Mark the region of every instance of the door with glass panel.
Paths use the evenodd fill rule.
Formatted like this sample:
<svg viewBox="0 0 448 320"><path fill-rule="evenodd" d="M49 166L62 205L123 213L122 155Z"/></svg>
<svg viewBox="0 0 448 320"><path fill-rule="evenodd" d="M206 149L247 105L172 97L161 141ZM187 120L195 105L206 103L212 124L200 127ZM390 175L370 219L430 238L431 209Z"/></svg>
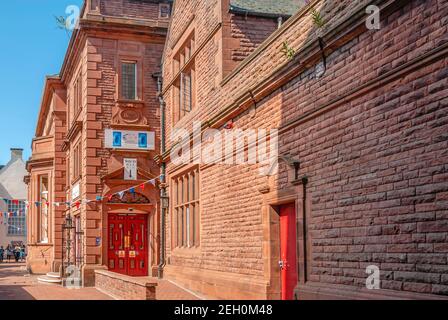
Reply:
<svg viewBox="0 0 448 320"><path fill-rule="evenodd" d="M110 271L132 276L148 276L148 256L147 215L110 214L109 213L108 234L108 266Z"/></svg>

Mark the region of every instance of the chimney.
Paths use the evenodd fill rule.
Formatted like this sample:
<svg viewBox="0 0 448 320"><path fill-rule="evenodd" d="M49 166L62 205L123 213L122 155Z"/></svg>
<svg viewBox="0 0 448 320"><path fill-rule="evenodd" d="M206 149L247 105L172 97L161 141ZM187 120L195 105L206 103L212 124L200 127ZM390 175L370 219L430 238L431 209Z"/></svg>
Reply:
<svg viewBox="0 0 448 320"><path fill-rule="evenodd" d="M23 149L19 148L12 148L10 149L11 151L11 160L13 161L17 159L22 159L23 151Z"/></svg>

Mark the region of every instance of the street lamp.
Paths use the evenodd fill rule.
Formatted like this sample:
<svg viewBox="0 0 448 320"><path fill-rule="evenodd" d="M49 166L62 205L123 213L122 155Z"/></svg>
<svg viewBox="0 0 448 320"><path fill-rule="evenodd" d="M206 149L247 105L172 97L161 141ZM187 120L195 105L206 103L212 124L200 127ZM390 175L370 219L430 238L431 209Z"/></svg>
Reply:
<svg viewBox="0 0 448 320"><path fill-rule="evenodd" d="M161 205L162 209L168 209L169 207L169 196L164 192L161 196Z"/></svg>

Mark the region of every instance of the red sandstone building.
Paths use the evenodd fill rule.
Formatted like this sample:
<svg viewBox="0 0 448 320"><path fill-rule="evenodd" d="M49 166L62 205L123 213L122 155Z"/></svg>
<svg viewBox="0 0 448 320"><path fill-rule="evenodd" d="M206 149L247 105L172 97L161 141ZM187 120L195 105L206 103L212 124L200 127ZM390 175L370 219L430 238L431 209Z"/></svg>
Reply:
<svg viewBox="0 0 448 320"><path fill-rule="evenodd" d="M160 70L160 64L171 7L169 1L124 1L118 2L93 0L85 2L78 28L74 30L60 75L47 78L42 101L32 156L28 163L30 212L28 264L32 272L59 272L61 265L75 265L81 269L83 285L94 285L95 269L106 269L123 274L137 276L156 275L159 259L159 199L157 186L160 169L153 159L159 147L160 121L156 79L152 75Z"/></svg>
<svg viewBox="0 0 448 320"><path fill-rule="evenodd" d="M167 147L160 161L166 163L170 209L166 223L166 259L165 276L205 295L222 299L337 298L434 298L448 295L447 260L448 244L447 119L448 73L447 4L439 1L311 1L307 7L303 1L175 1L164 54L164 79L163 96L166 107ZM196 120L201 120L203 134L209 127L221 131L278 128L280 173L267 176L259 175L259 165L180 164L172 163L170 156L178 141L168 139L175 129L191 128ZM370 14L365 10L369 4L379 5L381 22L379 31L366 29ZM381 290L367 290L367 266L376 266L380 269Z"/></svg>
<svg viewBox="0 0 448 320"><path fill-rule="evenodd" d="M57 271L62 263L80 266L84 285L100 285L114 274L137 276L161 276L207 298L230 299L387 298L444 298L448 295L447 140L448 41L446 20L448 5L436 0L341 1L252 1L246 0L174 1L173 8L161 1L91 1L87 1L78 30L74 32L60 76L47 78L29 171L29 200L32 206L29 216L29 265L34 272ZM176 129L192 129L194 121L200 120L202 134L212 128L223 134L236 130L278 129L278 171L260 174L260 164L226 165L199 161L181 164L170 158L181 141L170 138ZM154 133L154 148L141 150L123 147L124 133ZM371 14L365 9L373 3L380 8L381 29L366 29ZM373 267L380 269L380 289L366 289L367 269ZM130 172L136 158L137 180L127 180ZM67 216L76 228L66 233ZM146 183L144 188L132 188L156 178L156 184ZM171 11L170 26L164 15ZM67 251L67 233L72 241Z"/></svg>

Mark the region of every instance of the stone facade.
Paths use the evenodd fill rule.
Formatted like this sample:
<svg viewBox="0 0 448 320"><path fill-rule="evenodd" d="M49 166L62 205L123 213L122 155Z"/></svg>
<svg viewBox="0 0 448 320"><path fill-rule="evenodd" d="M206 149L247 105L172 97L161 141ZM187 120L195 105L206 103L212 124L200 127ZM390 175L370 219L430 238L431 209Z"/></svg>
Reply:
<svg viewBox="0 0 448 320"><path fill-rule="evenodd" d="M192 120L202 120L203 131L209 127L225 132L224 125L230 121L235 129L279 128L279 155L301 163L297 174L291 164L281 160L279 173L269 177L258 175L258 165L234 166L200 165L200 246L194 249L176 248L171 238L176 237L174 207L167 216L167 264L164 274L188 287L215 298L280 298L279 233L277 208L286 203L295 203L297 217L298 283L295 296L300 299L315 298L435 297L447 295L446 277L447 209L447 145L446 136L447 58L446 18L448 11L447 3L435 1L373 1L381 8L381 29L366 30L366 8L372 1L312 1L310 6L301 9L263 43L254 40L253 47L259 47L238 64L228 64L230 54L251 46L242 46L227 36L225 26L237 24L229 14L227 1L176 1L164 56L164 99L167 105L167 138L175 128L192 128ZM193 32L195 39L195 108L177 122L175 97L176 54L185 38ZM170 163L170 148L174 146L168 141L168 150L161 159L167 163L169 190L172 197L176 193L172 182L189 167ZM379 266L381 278L381 290L366 290L366 267L370 265ZM322 40L326 63L326 73L317 79L316 66L323 61L318 38ZM323 17L326 25L318 29L312 20L309 8L315 8ZM281 49L286 41L296 52L290 60Z"/></svg>
<svg viewBox="0 0 448 320"><path fill-rule="evenodd" d="M51 76L46 79L36 132L32 144L32 156L27 162L28 175L26 179L28 186L28 199L29 203L27 235L28 247L27 266L30 271L37 274L41 274L53 271L58 271L62 261L63 235L62 227L64 215L64 206L57 207L52 204L56 202L65 203L65 156L61 150L66 130L66 113L65 109L66 91L59 77Z"/></svg>
<svg viewBox="0 0 448 320"><path fill-rule="evenodd" d="M40 197L38 178L48 174L50 202L69 202L69 206L50 207L48 240L39 242L39 208L31 210L29 242L34 246L27 261L33 270L55 270L69 259L81 267L83 284L108 288L119 296L128 289L136 293L123 298L143 297L148 293L128 278L109 273L116 265L110 261L110 215L148 216L148 276L158 275L211 299L285 299L283 243L287 237L293 263L286 266L295 276L290 299L352 299L401 298L443 299L448 296L447 271L448 149L447 130L448 46L447 29L448 3L438 0L352 1L290 1L296 5L294 12L279 13L278 8L244 9L245 0L174 1L170 26L160 10L168 1L113 1L87 0L78 29L74 32L60 75L47 80L29 170L29 199L31 203ZM231 130L278 129L278 171L260 174L261 164L177 163L172 157L181 140L170 138L179 129L193 130L193 122L200 120L203 135L214 129L223 136ZM106 147L106 129L155 132L155 151L122 150ZM122 99L122 62L137 62L137 100ZM161 175L161 183L138 192L142 202L125 201L130 195L119 198L108 196ZM65 216L76 221L75 249L68 255L63 248ZM124 181L123 158L138 159L138 181ZM367 29L367 5L380 7L380 29ZM380 269L380 290L366 289L367 269L372 267ZM284 209L292 209L294 220L288 223L295 236L284 233ZM158 190L169 196L169 209L162 208ZM323 27L316 20L316 11L322 17ZM163 86L158 93L157 80L163 80ZM215 139L205 136L206 145Z"/></svg>
<svg viewBox="0 0 448 320"><path fill-rule="evenodd" d="M160 121L157 97L157 81L152 75L160 71L160 63L169 17L159 17L160 4L170 4L165 1L131 1L123 5L118 1L93 1L85 2L78 30L74 31L58 80L64 88L63 111L65 120L55 142L51 131L43 135L37 132L30 165L34 162L39 163L40 154L38 143L46 145L45 157L49 157L48 169L54 175L55 184L51 192L50 207L51 227L54 231L54 237L50 239L48 244L37 244L39 252L48 248L49 257L39 258L40 265L49 266L44 271L58 271L61 263L74 264L80 268L84 286L94 286L94 270L108 268L108 212L113 211L125 214L131 210L148 216L148 255L150 259L145 267L151 276L155 271L158 261L158 190L149 183L140 194L150 200L150 204L110 203L108 199L110 195L159 176L159 168L153 159L156 151L129 150L115 149L106 146L106 133L108 129L153 132L155 136L155 150L158 146ZM122 99L121 70L123 61L132 61L136 66L136 98L131 100ZM124 181L124 158L137 159L137 180ZM46 107L43 103L38 124L48 123L49 128L58 126L51 114L44 111ZM74 228L69 232L62 227L67 217L72 220ZM37 188L31 185L29 199L34 202ZM57 166L61 166L61 173L55 172ZM70 240L70 251L67 250L67 240ZM38 225L38 218L32 221ZM100 196L103 201L95 201ZM56 160L53 155L61 156ZM31 176L34 169L30 166ZM29 237L35 236L35 230ZM52 212L60 209L60 213ZM29 264L34 260L30 257Z"/></svg>

